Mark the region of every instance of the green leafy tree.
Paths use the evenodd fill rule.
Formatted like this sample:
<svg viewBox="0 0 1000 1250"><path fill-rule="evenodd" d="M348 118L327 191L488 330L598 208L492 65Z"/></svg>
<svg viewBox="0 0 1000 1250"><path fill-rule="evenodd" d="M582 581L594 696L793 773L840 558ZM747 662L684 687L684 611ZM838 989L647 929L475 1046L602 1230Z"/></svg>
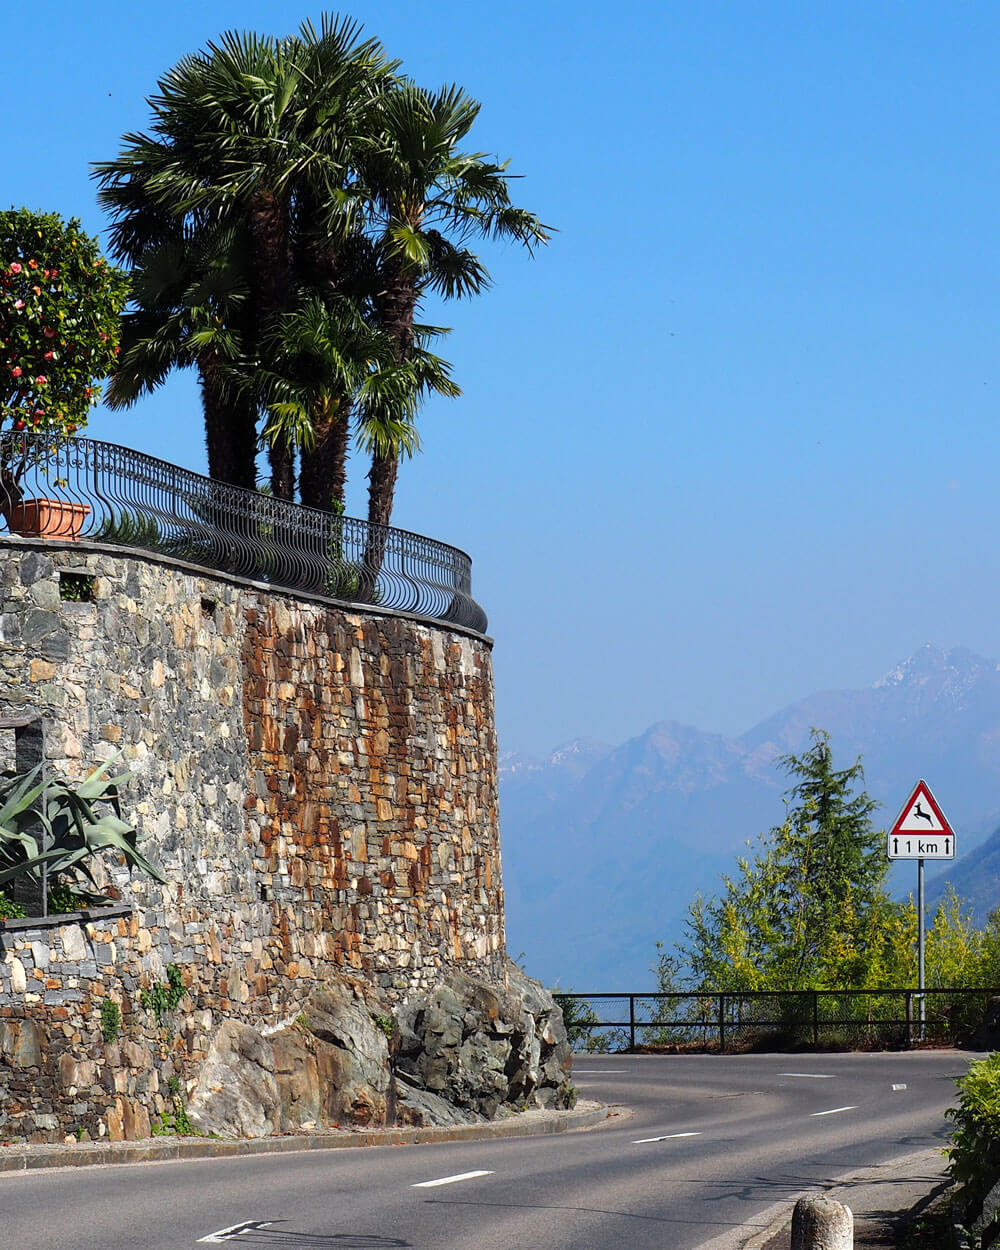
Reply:
<svg viewBox="0 0 1000 1250"><path fill-rule="evenodd" d="M883 884L888 865L882 848L883 834L872 827L871 815L877 805L863 789L863 771L860 759L847 769L834 768L828 734L813 729L811 746L802 754L785 756L779 764L794 782L786 794L786 820L763 837L761 851L752 859L740 858L736 877L724 876L722 894L709 899L699 897L689 910L684 953L698 988L747 990L857 987L891 983L900 970L900 952L910 934L898 907L886 896Z"/></svg>
<svg viewBox="0 0 1000 1250"><path fill-rule="evenodd" d="M84 232L77 218L64 222L60 215L19 208L0 213L0 424L6 423L8 429L48 431L71 435L86 424L91 407L98 403L101 380L113 371L118 350L119 316L127 298L128 276L105 262L96 240Z"/></svg>

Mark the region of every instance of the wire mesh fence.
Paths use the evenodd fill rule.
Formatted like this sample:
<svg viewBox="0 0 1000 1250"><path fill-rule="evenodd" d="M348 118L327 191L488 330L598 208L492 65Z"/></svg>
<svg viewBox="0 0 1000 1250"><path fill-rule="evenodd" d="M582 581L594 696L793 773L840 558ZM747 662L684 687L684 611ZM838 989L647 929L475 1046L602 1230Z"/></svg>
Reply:
<svg viewBox="0 0 1000 1250"><path fill-rule="evenodd" d="M971 1035L983 1020L989 1001L999 990L938 988L921 991L913 989L722 992L554 994L563 1011L573 1049L586 1051L625 1050L641 1046L729 1051L821 1047L852 1049L899 1047L919 1041L958 1042Z"/></svg>

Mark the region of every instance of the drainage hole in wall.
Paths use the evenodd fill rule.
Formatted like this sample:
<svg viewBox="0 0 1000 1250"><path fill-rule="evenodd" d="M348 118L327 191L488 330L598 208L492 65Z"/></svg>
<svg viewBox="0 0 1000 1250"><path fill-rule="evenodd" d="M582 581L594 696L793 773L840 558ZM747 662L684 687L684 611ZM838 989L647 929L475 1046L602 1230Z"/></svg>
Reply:
<svg viewBox="0 0 1000 1250"><path fill-rule="evenodd" d="M81 573L63 570L59 574L59 594L61 600L69 602L83 602L88 603L94 601L94 590L95 576L88 573Z"/></svg>
<svg viewBox="0 0 1000 1250"><path fill-rule="evenodd" d="M201 611L203 616L214 618L217 605L216 600L202 596L201 601Z"/></svg>

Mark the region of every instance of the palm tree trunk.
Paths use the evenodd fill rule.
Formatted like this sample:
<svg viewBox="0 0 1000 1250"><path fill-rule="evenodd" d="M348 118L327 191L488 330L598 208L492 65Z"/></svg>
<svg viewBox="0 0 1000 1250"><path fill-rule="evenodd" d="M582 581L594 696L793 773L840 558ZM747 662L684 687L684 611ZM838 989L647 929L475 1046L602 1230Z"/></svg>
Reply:
<svg viewBox="0 0 1000 1250"><path fill-rule="evenodd" d="M213 356L206 355L198 361L206 435L209 476L215 480L253 490L256 486L255 440L256 414L253 404L240 395L223 395L218 362Z"/></svg>
<svg viewBox="0 0 1000 1250"><path fill-rule="evenodd" d="M278 194L265 188L257 192L250 200L250 215L254 309L251 339L253 348L258 352L268 325L288 308L291 298L293 277L290 243L290 219L288 202ZM286 440L272 442L269 448L272 493L278 498L293 500L295 487L294 449Z"/></svg>
<svg viewBox="0 0 1000 1250"><path fill-rule="evenodd" d="M373 453L371 468L368 475L369 481L369 498L368 521L374 525L388 527L391 519L395 488L398 475L399 457L398 453L394 451L386 454Z"/></svg>
<svg viewBox="0 0 1000 1250"><path fill-rule="evenodd" d="M300 491L302 504L325 510L342 511L345 497L349 426L342 404L313 418L314 442L311 448L301 450Z"/></svg>
<svg viewBox="0 0 1000 1250"><path fill-rule="evenodd" d="M368 521L369 527L363 561L364 571L360 586L365 592L362 601L371 600L384 562L388 527L391 520L399 464L400 450L397 446L373 452L369 481ZM384 290L377 306L378 323L395 340L397 361L406 360L412 347L414 316L417 299L416 284L407 275L401 258L393 257L386 265L384 275Z"/></svg>

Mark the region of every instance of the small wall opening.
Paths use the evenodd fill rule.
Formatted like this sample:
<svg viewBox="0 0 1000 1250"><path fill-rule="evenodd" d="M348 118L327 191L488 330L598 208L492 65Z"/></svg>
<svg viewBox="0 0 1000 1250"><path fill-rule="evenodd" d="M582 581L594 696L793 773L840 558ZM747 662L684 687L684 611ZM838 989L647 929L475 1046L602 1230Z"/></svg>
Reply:
<svg viewBox="0 0 1000 1250"><path fill-rule="evenodd" d="M62 570L59 574L59 592L61 600L69 602L84 602L88 603L94 601L94 590L95 576L86 572L80 572L68 570Z"/></svg>
<svg viewBox="0 0 1000 1250"><path fill-rule="evenodd" d="M0 717L0 745L4 749L3 761L4 771L24 776L40 765L44 774L46 751L44 721L38 712L27 710ZM11 881L10 895L28 916L43 916L47 914L47 870L43 866L40 880L23 876L16 877ZM40 821L24 830L42 843L45 832Z"/></svg>

